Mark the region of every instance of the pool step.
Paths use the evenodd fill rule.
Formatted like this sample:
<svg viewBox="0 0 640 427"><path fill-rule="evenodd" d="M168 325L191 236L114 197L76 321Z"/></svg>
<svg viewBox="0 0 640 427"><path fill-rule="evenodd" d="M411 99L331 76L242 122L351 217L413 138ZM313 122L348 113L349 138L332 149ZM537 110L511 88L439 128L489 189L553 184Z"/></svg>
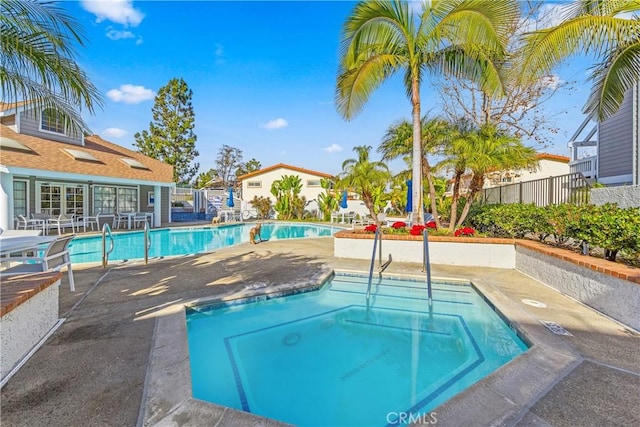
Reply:
<svg viewBox="0 0 640 427"><path fill-rule="evenodd" d="M425 282L400 281L391 279L383 279L380 281L375 277L372 282L371 295L378 303L387 302L392 299L398 300L404 298L423 300L427 301L427 291ZM433 297L434 301L445 303L468 305L473 305L476 295L469 287L437 283L433 285ZM353 301L360 303L362 299L366 294L369 279L360 277L342 276L337 276L332 279L330 292L340 294L345 298L349 296L353 297Z"/></svg>

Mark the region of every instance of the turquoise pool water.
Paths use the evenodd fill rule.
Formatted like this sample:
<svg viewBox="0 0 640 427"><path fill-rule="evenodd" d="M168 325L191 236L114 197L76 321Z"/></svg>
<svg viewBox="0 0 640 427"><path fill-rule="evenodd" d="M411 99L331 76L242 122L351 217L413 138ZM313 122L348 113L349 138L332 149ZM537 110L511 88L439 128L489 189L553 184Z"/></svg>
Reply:
<svg viewBox="0 0 640 427"><path fill-rule="evenodd" d="M185 255L209 252L218 249L249 241L249 231L256 223L241 223L227 226L213 227L193 227L158 229L150 231L151 245L149 256L154 257ZM263 223L261 230L261 236L263 240L273 240L330 236L342 228L328 226L292 223ZM110 261L138 259L144 258L144 238L142 230L131 232L114 232L113 236L115 241L114 250L109 256ZM102 262L102 237L98 236L74 238L70 246L71 261L75 263L92 262Z"/></svg>
<svg viewBox="0 0 640 427"><path fill-rule="evenodd" d="M365 304L366 278L350 276L336 276L319 291L255 302L239 303L188 309L187 324L193 393L196 398L302 426L378 426L402 424L418 417L424 422L438 418L431 410L526 350L527 346L499 317L471 285L437 283L433 284L433 307L429 310L424 282L388 279L376 280L369 308Z"/></svg>

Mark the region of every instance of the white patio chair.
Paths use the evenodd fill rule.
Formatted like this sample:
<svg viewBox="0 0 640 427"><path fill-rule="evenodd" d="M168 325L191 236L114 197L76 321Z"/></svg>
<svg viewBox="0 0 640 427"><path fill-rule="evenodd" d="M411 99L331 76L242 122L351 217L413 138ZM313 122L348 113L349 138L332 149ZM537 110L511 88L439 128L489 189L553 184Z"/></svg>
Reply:
<svg viewBox="0 0 640 427"><path fill-rule="evenodd" d="M133 217L133 224L134 228L137 228L138 226L143 227L142 224L147 223L149 226L150 218L146 213L142 212L137 212Z"/></svg>
<svg viewBox="0 0 640 427"><path fill-rule="evenodd" d="M83 217L83 223L84 230L85 232L87 228L90 224L92 232L94 229L94 224L99 231L100 229L100 225L99 221L100 213L97 213L93 216L87 216Z"/></svg>
<svg viewBox="0 0 640 427"><path fill-rule="evenodd" d="M127 212L115 212L113 221L112 226L113 229L118 229L122 225L127 225L129 220L129 217Z"/></svg>
<svg viewBox="0 0 640 427"><path fill-rule="evenodd" d="M12 267L8 268L0 272L0 277L15 275L52 271L60 271L63 267L67 267L68 276L71 292L75 291L75 287L71 262L68 247L75 235L75 234L59 238L48 244L45 249L42 257L28 257L24 258L25 263Z"/></svg>
<svg viewBox="0 0 640 427"><path fill-rule="evenodd" d="M62 230L69 227L71 228L73 233L75 233L76 222L72 217L62 214L57 217L51 218L47 221L49 229L53 228L57 228L59 235L62 235Z"/></svg>

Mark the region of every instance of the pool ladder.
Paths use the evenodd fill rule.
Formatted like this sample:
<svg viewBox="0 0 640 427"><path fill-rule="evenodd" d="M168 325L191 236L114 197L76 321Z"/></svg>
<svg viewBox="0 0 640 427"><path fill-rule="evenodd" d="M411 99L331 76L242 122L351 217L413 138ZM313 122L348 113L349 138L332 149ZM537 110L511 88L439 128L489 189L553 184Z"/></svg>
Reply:
<svg viewBox="0 0 640 427"><path fill-rule="evenodd" d="M103 268L106 268L108 264L108 258L109 254L113 251L115 244L112 234L110 226L106 223L102 226L102 264ZM110 247L108 252L106 248L107 236L110 241Z"/></svg>
<svg viewBox="0 0 640 427"><path fill-rule="evenodd" d="M429 307L432 307L432 295L431 276L428 241L428 233L425 227L423 231L423 257L424 271L426 271L427 289L428 297L428 301Z"/></svg>
<svg viewBox="0 0 640 427"><path fill-rule="evenodd" d="M102 264L103 268L106 268L108 264L108 258L109 254L113 251L115 246L115 242L109 225L105 223L102 229ZM144 258L145 264L148 264L149 252L152 243L149 231L148 223L145 220L144 227ZM109 250L106 249L107 237L110 242L110 246Z"/></svg>
<svg viewBox="0 0 640 427"><path fill-rule="evenodd" d="M381 236L380 227L376 227L376 230L374 236L374 241L369 275L366 296L367 308L369 305L371 290L375 260L376 252L376 248L379 247L379 254L378 275L381 276L385 269L391 264L392 260L391 254L389 254L389 258L383 265L382 260L382 240ZM378 241L380 242L378 247Z"/></svg>

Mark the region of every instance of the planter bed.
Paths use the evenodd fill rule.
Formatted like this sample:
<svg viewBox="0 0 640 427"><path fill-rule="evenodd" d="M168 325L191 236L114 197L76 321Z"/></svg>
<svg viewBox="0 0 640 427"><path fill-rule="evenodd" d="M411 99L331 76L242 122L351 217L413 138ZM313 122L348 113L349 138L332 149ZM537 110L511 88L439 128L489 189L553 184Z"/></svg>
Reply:
<svg viewBox="0 0 640 427"><path fill-rule="evenodd" d="M598 258L586 256L567 250L532 241L507 239L430 236L429 241L430 262L434 264L452 265L464 267L486 267L516 269L635 329L640 331L640 318L637 314L640 310L640 269ZM382 257L386 260L391 253L393 261L422 263L423 251L422 236L400 235L388 235L382 234ZM345 258L371 259L374 234L345 230L334 234L334 256Z"/></svg>
<svg viewBox="0 0 640 427"><path fill-rule="evenodd" d="M3 278L1 286L1 317L0 321L1 333L1 365L0 378L4 378L38 343L55 325L58 320L58 290L62 273L56 272L54 273L42 273Z"/></svg>

